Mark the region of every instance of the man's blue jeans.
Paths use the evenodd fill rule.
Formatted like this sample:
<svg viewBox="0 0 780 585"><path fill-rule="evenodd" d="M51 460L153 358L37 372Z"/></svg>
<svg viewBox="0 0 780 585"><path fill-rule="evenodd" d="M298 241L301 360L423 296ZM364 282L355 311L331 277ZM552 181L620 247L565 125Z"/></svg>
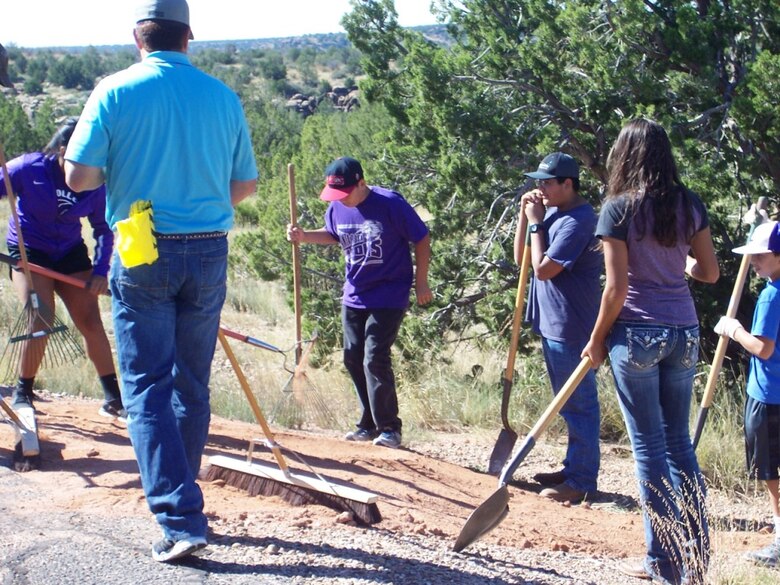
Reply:
<svg viewBox="0 0 780 585"><path fill-rule="evenodd" d="M203 512L203 495L195 481L207 438L210 419L209 380L222 307L226 296L227 237L207 239L158 240L159 258L154 264L126 269L115 254L112 262L111 275L112 308L124 406L128 413L128 432L135 451L147 503L167 537L174 540L190 537L206 536L207 520Z"/></svg>
<svg viewBox="0 0 780 585"><path fill-rule="evenodd" d="M357 425L359 429L385 431L401 431L402 422L398 415L398 404L394 373L392 368L391 349L395 341L405 313L405 309L388 308L380 309L360 309L342 306L342 315L344 350L344 364L351 376L362 408L361 417Z"/></svg>
<svg viewBox="0 0 780 585"><path fill-rule="evenodd" d="M658 324L617 321L609 336L610 359L619 400L634 453L640 498L643 506L647 552L645 566L651 574L657 574L674 584L682 579L684 571L683 555L695 553L705 568L709 558L708 525L705 510L705 487L689 434L689 418L695 367L698 358L699 326L676 327ZM682 533L670 543L664 535L673 526L682 527Z"/></svg>
<svg viewBox="0 0 780 585"><path fill-rule="evenodd" d="M600 464L599 432L600 428L600 415L595 370L590 370L559 412L567 424L568 436L568 446L566 456L563 462L566 479L565 483L576 489L592 493L597 490L597 480ZM585 344L565 343L547 339L542 337L543 353L554 394L557 394L581 361L580 354Z"/></svg>

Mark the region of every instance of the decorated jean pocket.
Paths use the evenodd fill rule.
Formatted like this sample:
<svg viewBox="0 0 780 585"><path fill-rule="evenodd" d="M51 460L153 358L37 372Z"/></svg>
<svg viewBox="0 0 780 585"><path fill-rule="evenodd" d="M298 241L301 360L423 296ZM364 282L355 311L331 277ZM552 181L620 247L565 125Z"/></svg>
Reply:
<svg viewBox="0 0 780 585"><path fill-rule="evenodd" d="M683 367L689 368L694 366L698 360L699 340L699 327L683 330L685 341L685 349L681 361Z"/></svg>
<svg viewBox="0 0 780 585"><path fill-rule="evenodd" d="M648 368L658 363L663 356L669 341L669 329L662 327L632 326L626 326L626 343L629 362L634 366L640 368Z"/></svg>

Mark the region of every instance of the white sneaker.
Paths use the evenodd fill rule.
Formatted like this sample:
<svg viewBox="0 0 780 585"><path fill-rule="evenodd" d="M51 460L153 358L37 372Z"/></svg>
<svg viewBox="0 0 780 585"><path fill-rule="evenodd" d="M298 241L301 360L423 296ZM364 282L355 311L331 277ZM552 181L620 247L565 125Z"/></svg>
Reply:
<svg viewBox="0 0 780 585"><path fill-rule="evenodd" d="M105 402L99 410L98 415L116 420L122 423L126 424L127 420L127 413L125 408L117 405L117 401L113 401L109 402Z"/></svg>

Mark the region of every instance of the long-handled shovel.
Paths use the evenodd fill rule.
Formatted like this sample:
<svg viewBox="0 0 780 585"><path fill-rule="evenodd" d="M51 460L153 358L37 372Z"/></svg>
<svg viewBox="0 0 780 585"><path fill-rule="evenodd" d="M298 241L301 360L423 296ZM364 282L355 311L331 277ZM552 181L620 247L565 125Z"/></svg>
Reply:
<svg viewBox="0 0 780 585"><path fill-rule="evenodd" d="M527 241L527 216L521 211L520 224L517 232L521 234L522 258L514 311L510 344L506 367L502 381L502 388L501 417L503 426L489 458L488 473L498 475L511 454L518 437L517 433L512 429L508 420L508 409L514 377L514 365L519 339L519 335L523 314L523 305L531 262L531 248Z"/></svg>
<svg viewBox="0 0 780 585"><path fill-rule="evenodd" d="M506 516L509 510L509 493L507 485L515 470L533 448L540 437L580 383L592 365L591 359L585 356L529 433L518 451L502 471L498 481L498 489L486 500L472 512L462 529L453 547L454 552L459 552L472 543L495 528Z"/></svg>
<svg viewBox="0 0 780 585"><path fill-rule="evenodd" d="M717 382L725 355L729 340L729 336L721 335L719 339L710 369L697 418L692 444L695 451L700 439L709 409L713 401ZM735 319L739 303L750 266L750 255L746 254L742 258L738 273L727 309L726 316ZM767 197L760 197L753 210L755 213L747 239L748 243L755 228L763 222L765 218L761 211L767 208Z"/></svg>

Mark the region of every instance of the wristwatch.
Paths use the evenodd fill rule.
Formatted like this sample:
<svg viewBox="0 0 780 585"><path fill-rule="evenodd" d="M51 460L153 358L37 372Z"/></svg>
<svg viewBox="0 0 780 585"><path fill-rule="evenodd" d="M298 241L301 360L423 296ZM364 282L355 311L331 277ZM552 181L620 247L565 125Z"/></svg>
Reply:
<svg viewBox="0 0 780 585"><path fill-rule="evenodd" d="M533 234L544 230L545 228L543 224L541 223L536 223L531 225L530 224L529 231L532 235Z"/></svg>

